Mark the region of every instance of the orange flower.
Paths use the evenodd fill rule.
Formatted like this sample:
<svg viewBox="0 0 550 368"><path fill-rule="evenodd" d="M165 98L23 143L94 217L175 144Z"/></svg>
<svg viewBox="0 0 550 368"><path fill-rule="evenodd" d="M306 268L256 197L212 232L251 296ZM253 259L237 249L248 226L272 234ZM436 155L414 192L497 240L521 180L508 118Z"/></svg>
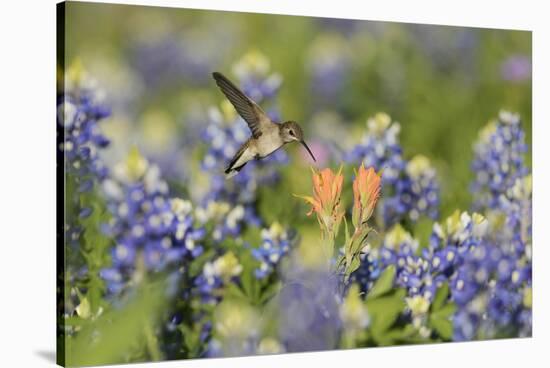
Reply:
<svg viewBox="0 0 550 368"><path fill-rule="evenodd" d="M313 171L313 182L314 196L299 196L313 206L307 215L308 216L315 212L320 222L330 231L335 230L336 232L345 212L340 209L340 200L343 182L343 176L340 169L336 175L330 168L326 168L319 172Z"/></svg>
<svg viewBox="0 0 550 368"><path fill-rule="evenodd" d="M353 224L356 228L365 223L371 217L380 194L381 186L381 180L380 175L376 174L375 170L371 167L366 170L363 164L362 164L357 173L353 185L354 204L353 207L352 220Z"/></svg>

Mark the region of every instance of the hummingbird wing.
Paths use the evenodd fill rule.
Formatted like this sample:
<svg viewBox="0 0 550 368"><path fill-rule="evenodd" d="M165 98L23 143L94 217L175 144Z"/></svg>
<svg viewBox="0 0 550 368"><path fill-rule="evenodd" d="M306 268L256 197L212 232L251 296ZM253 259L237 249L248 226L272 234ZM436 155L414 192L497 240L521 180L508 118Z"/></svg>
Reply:
<svg viewBox="0 0 550 368"><path fill-rule="evenodd" d="M253 101L248 97L226 77L222 74L214 71L213 76L218 86L235 108L238 113L247 123L251 131L254 138L257 138L262 135L263 128L268 124L272 122L271 121L265 112Z"/></svg>
<svg viewBox="0 0 550 368"><path fill-rule="evenodd" d="M248 150L251 142L252 137L246 141L238 150L229 164L225 170L225 174L229 174L233 171L238 171L250 160L254 158L255 154Z"/></svg>

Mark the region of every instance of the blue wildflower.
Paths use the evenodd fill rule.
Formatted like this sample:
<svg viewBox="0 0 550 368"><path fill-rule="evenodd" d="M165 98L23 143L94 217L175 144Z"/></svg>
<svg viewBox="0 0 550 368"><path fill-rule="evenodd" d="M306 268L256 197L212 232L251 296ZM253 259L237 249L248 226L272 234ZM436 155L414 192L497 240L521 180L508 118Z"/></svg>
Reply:
<svg viewBox="0 0 550 368"><path fill-rule="evenodd" d="M252 50L244 55L232 68L244 93L258 103L268 102L274 99L282 83L282 77L277 73L270 72L270 64L268 58L256 50ZM271 117L276 118L277 113Z"/></svg>
<svg viewBox="0 0 550 368"><path fill-rule="evenodd" d="M469 339L476 335L495 336L500 332L513 330L523 336L529 336L531 332L531 249L532 237L531 232L532 180L524 161L524 156L527 150L524 135L518 115L503 111L499 115L498 120L490 123L481 131L479 140L474 147L475 157L472 165L476 178L472 185L474 193L474 206L487 213L492 231L486 242L466 259L463 275L458 282L459 289L470 288L479 290L478 294L472 298L471 291L458 300L467 312L461 312L463 320L469 318L470 329L466 330L456 325L455 334L457 339Z"/></svg>
<svg viewBox="0 0 550 368"><path fill-rule="evenodd" d="M212 238L215 242L220 242L227 237L231 237L235 238L239 236L246 219L251 219L252 215L241 205L232 206L227 202L211 200L204 205L197 208L196 211L196 218L202 225L212 227L210 234Z"/></svg>
<svg viewBox="0 0 550 368"><path fill-rule="evenodd" d="M419 255L419 248L418 241L414 238L397 223L385 236L382 246L379 251L379 257L381 265L385 268L390 265L395 265L396 269L396 283L400 286L406 289L410 297L421 296L427 300L431 300L435 294L436 287L442 283L442 278L434 274L429 259Z"/></svg>
<svg viewBox="0 0 550 368"><path fill-rule="evenodd" d="M128 51L130 55L129 59L132 65L141 77L148 89L162 87L171 87L182 81L194 84L206 84L210 73L218 62L229 49L227 38L231 36L227 24L225 24L222 31L216 27L210 27L208 31L217 33L216 37L207 37L187 30L184 36L174 31L156 35L152 37L148 36L137 38L131 42Z"/></svg>
<svg viewBox="0 0 550 368"><path fill-rule="evenodd" d="M348 285L356 284L359 285L360 293L366 295L380 275L383 269L382 263L374 250L368 249L364 249L359 256L361 262L359 268L350 275L350 279Z"/></svg>
<svg viewBox="0 0 550 368"><path fill-rule="evenodd" d="M234 254L230 251L212 261L209 261L204 264L202 273L195 279L195 292L200 296L202 303L215 304L221 300L223 288L230 282L237 282L242 270L242 266Z"/></svg>
<svg viewBox="0 0 550 368"><path fill-rule="evenodd" d="M521 122L519 116L505 111L501 111L497 120L489 123L480 133L478 142L474 146L474 159L471 166L476 176L471 188L475 197L474 208L479 209L490 208L496 210L499 206L500 196L512 188L516 180L527 175L528 171L524 161L524 155L527 151L524 133L520 126Z"/></svg>
<svg viewBox="0 0 550 368"><path fill-rule="evenodd" d="M439 186L437 182L435 170L430 166L428 159L422 156L417 156L408 163L402 156L402 151L399 141L400 124L392 121L388 114L380 113L367 121L368 130L363 139L362 143L356 146L344 156L347 162L362 162L368 167L373 167L377 170L382 172L382 200L378 210L381 214L384 226L387 228L396 223L406 219L416 222L422 214L434 219L438 216L439 194Z"/></svg>
<svg viewBox="0 0 550 368"><path fill-rule="evenodd" d="M320 36L314 40L308 52L308 65L307 69L311 74L311 88L312 96L318 100L315 105L324 107L342 99L336 98L346 85L349 75L351 60L351 54L344 40L337 33L325 34Z"/></svg>
<svg viewBox="0 0 550 368"><path fill-rule="evenodd" d="M79 62L75 62L65 73L65 90L57 97L58 153L62 158L68 179L67 183L74 183L77 198L67 198L67 208L74 205L76 214L82 219L89 217L92 213L92 207L82 207L80 196L91 192L96 184L103 180L108 174L108 170L99 157L99 151L108 146L109 141L101 132L99 124L110 115L110 110L99 97L100 93L96 89L92 80L86 73ZM78 245L82 227L71 218L66 225L66 238L70 244Z"/></svg>
<svg viewBox="0 0 550 368"><path fill-rule="evenodd" d="M338 293L338 277L313 270L305 270L296 265L289 267L289 274L284 277L285 283L277 298L279 318L279 339L287 352L312 351L334 349L337 345L338 337L342 327L342 322L340 318L340 308L341 300Z"/></svg>
<svg viewBox="0 0 550 368"><path fill-rule="evenodd" d="M255 269L255 276L259 279L263 279L272 274L283 257L289 253L291 244L291 240L287 231L283 229L279 223L276 222L271 225L269 229L262 229L261 235L262 237L262 242L260 246L252 249L252 256L260 263L259 267Z"/></svg>
<svg viewBox="0 0 550 368"><path fill-rule="evenodd" d="M166 270L169 265L177 266L200 255L204 249L200 243L205 234L204 228L195 227L191 203L182 199L169 197L167 183L161 179L158 167L150 164L134 149L129 156L127 162L115 167L113 179L106 179L103 185L104 191L108 199L108 207L113 217L104 229L114 238L116 243L112 250L112 268L103 270L102 275L107 281L109 290L114 293L120 290L141 272Z"/></svg>

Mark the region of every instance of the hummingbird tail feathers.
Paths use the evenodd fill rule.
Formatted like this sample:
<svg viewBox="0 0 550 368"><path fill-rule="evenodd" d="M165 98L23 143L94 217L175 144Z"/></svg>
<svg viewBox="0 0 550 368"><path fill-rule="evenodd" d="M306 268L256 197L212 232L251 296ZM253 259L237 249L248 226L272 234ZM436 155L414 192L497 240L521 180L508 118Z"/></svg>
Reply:
<svg viewBox="0 0 550 368"><path fill-rule="evenodd" d="M226 171L225 179L227 180L230 179L239 173L237 172L239 171L233 170L228 172Z"/></svg>
<svg viewBox="0 0 550 368"><path fill-rule="evenodd" d="M244 167L246 163L238 167L228 167L225 171L226 177L224 178L229 179L238 174L243 167Z"/></svg>

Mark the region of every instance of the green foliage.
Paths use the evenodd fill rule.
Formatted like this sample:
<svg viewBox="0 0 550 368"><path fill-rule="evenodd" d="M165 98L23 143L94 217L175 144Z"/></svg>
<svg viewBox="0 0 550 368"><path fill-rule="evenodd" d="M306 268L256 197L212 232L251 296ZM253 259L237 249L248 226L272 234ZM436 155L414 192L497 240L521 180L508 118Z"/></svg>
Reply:
<svg viewBox="0 0 550 368"><path fill-rule="evenodd" d="M374 299L387 293L393 288L395 278L396 274L396 269L394 265L390 265L384 270L367 295L367 299Z"/></svg>
<svg viewBox="0 0 550 368"><path fill-rule="evenodd" d="M398 321L405 308L405 302L406 290L393 287L396 273L395 267L389 266L381 275L369 292L365 301L370 320L370 324L366 332L365 346L369 346L376 345L381 346L390 345L405 339L413 333L410 325L404 325Z"/></svg>
<svg viewBox="0 0 550 368"><path fill-rule="evenodd" d="M187 354L187 356L192 357L200 356L203 352L205 347L201 340L201 334L203 326L203 323L197 323L190 326L185 324L181 324L177 327L183 336L184 348Z"/></svg>
<svg viewBox="0 0 550 368"><path fill-rule="evenodd" d="M406 294L405 290L401 289L395 289L378 296L367 299L366 303L368 312L371 319L371 324L368 330L373 343L377 345L391 345L396 339L396 337L400 337L404 329L400 326L396 325L396 321L405 308L405 303L404 299Z"/></svg>
<svg viewBox="0 0 550 368"><path fill-rule="evenodd" d="M456 311L456 305L452 302L448 302L449 292L449 288L448 283L444 283L437 291L430 308L430 312L428 321L428 325L438 334L440 338L446 341L450 341L453 334L453 330L452 317Z"/></svg>
<svg viewBox="0 0 550 368"><path fill-rule="evenodd" d="M80 248L88 269L87 276L83 286L86 290L86 298L90 305L92 313L96 313L102 304L102 299L105 288L104 282L99 275L100 270L109 263L109 254L107 250L113 241L101 233L101 224L107 223L109 216L106 210L104 203L100 197L93 192L80 195L81 206L92 208L92 214L88 217L81 220L82 225L84 229L83 241Z"/></svg>
<svg viewBox="0 0 550 368"><path fill-rule="evenodd" d="M78 327L78 333L73 337L67 338L66 343L67 358L66 362L68 366L82 366L123 363L129 361L128 353L145 344L145 349L148 353L148 360L158 360L162 358L156 338L153 332L159 316L167 301L164 295L165 284L162 280L143 284L136 290L134 295L127 300L122 308L111 308L95 318L90 320L74 317L66 321L74 327Z"/></svg>
<svg viewBox="0 0 550 368"><path fill-rule="evenodd" d="M406 305L405 301L406 293L404 289L393 287L395 272L390 265L380 277L369 293L365 301L371 322L365 334L363 346L384 346L407 343L424 343L442 341L450 341L453 333L452 317L456 310L455 304L449 301L449 288L446 283L438 289L426 317L427 325L434 333L427 337L421 335L419 329L412 324L406 315Z"/></svg>

